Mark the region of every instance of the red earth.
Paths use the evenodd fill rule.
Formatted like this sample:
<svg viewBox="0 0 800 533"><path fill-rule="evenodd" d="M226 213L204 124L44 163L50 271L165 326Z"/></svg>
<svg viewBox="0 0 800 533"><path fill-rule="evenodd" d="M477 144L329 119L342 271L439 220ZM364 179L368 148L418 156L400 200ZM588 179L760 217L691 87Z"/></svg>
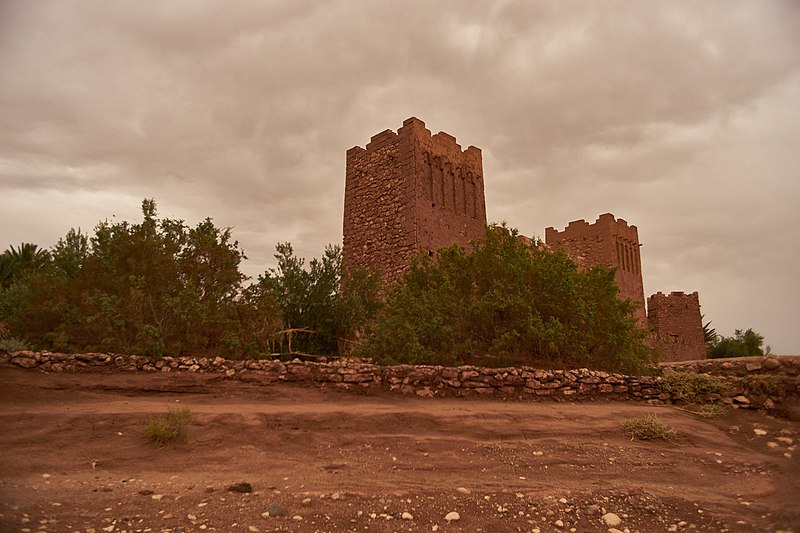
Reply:
<svg viewBox="0 0 800 533"><path fill-rule="evenodd" d="M233 531L572 531L576 532L729 531L800 531L800 453L794 449L800 437L800 424L756 412L732 409L718 418L702 418L680 409L629 402L527 402L480 399L420 399L385 392L366 395L323 388L247 384L206 374L96 373L60 374L0 367L0 531L156 532ZM157 448L144 435L146 420L176 407L189 408L193 416L188 441ZM675 441L634 441L619 427L624 419L654 413L679 433ZM237 482L250 484L250 492L229 491ZM447 520L448 513L458 513L458 520Z"/></svg>

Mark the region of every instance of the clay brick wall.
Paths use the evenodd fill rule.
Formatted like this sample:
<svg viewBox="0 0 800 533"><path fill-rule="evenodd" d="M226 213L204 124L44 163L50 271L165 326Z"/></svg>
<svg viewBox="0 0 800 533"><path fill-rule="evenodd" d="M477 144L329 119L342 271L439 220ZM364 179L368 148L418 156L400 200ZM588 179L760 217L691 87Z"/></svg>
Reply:
<svg viewBox="0 0 800 533"><path fill-rule="evenodd" d="M402 274L411 256L419 249L431 251L455 243L467 246L471 240L484 234L486 219L481 151L473 145L463 151L454 137L444 132L433 135L419 119L413 117L406 120L397 133L387 130L374 136L364 149L357 146L347 151L343 237L343 258L345 268L363 266L381 271L385 281L390 284Z"/></svg>
<svg viewBox="0 0 800 533"><path fill-rule="evenodd" d="M620 297L632 300L637 306L635 313L641 327L646 327L647 322L641 269L640 246L637 227L633 225L629 226L625 220L616 218L610 213L600 215L594 225L582 220L572 221L562 232L548 226L545 231L545 242L554 250L563 250L580 266L584 268L600 265L611 268L617 266L616 281L620 288Z"/></svg>
<svg viewBox="0 0 800 533"><path fill-rule="evenodd" d="M701 359L706 358L706 351L698 293L686 294L682 292L673 292L668 295L658 292L648 298L648 322L652 333L654 346L660 349L663 354L662 361L683 361Z"/></svg>

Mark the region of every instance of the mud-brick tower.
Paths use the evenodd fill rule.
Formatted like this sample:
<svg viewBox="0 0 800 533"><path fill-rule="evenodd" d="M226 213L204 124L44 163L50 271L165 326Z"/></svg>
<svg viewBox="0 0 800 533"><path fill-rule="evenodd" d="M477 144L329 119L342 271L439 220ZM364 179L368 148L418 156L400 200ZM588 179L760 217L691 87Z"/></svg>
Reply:
<svg viewBox="0 0 800 533"><path fill-rule="evenodd" d="M639 250L640 246L637 227L633 225L629 226L625 220L616 218L610 213L600 215L594 225L582 220L572 221L562 232L548 226L545 231L545 241L553 250L562 250L580 266L584 268L600 265L611 268L617 266L616 281L620 288L620 297L629 299L637 305L634 314L642 328L647 327L640 254Z"/></svg>
<svg viewBox="0 0 800 533"><path fill-rule="evenodd" d="M456 243L466 246L471 240L484 235L486 218L481 150L472 146L463 151L454 137L443 132L432 135L421 120L413 117L406 120L397 132L387 130L373 136L365 148L356 146L347 151L343 232L343 260L345 269L357 266L379 269L386 284L397 280L406 267L411 256L421 249L431 253L440 247Z"/></svg>
<svg viewBox="0 0 800 533"><path fill-rule="evenodd" d="M648 298L648 323L652 333L654 346L662 352L664 361L680 361L702 359L706 358L705 338L702 323L698 293L672 292L668 295L658 292Z"/></svg>

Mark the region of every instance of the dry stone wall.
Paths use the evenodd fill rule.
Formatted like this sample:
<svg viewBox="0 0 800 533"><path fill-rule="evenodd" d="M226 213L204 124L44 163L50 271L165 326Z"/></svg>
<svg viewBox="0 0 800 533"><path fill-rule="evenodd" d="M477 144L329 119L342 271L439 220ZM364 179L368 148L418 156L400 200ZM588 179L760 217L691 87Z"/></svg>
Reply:
<svg viewBox="0 0 800 533"><path fill-rule="evenodd" d="M62 354L43 352L20 351L9 354L0 352L0 365L51 372L181 372L213 374L219 378L263 385L285 383L350 390L391 392L420 397L489 397L538 400L633 400L657 404L672 403L673 397L661 386L662 380L659 376L631 376L586 369L560 370L546 370L527 367L491 368L468 366L455 367L403 365L385 366L349 359L326 362L263 360L230 360L219 358L121 356L108 354ZM685 372L701 372L719 376L728 384L727 393L716 395L712 400L748 408L751 402L742 400L747 379L770 379L769 399L775 406L788 398L800 398L800 356L701 361L664 365L672 371Z"/></svg>

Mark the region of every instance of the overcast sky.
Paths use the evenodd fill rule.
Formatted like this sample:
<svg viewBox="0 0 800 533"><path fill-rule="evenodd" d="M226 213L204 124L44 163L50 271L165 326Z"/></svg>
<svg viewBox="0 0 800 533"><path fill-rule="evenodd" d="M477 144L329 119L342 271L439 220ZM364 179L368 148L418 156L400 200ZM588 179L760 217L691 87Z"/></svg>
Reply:
<svg viewBox="0 0 800 533"><path fill-rule="evenodd" d="M231 226L248 258L243 270L254 276L273 265L274 244L289 240L302 257L319 256L326 243L341 243L345 150L416 115L432 132L445 131L483 150L488 220L505 221L525 234L544 237L544 229L609 212L640 228L645 293L698 290L704 316L723 335L748 326L763 334L775 353L800 354L800 1L486 1L190 1L186 2L2 1L0 7L0 250L24 241L50 247L73 226L89 231L102 219L139 221L141 199L155 197L161 215L195 223L210 216L218 226Z"/></svg>

